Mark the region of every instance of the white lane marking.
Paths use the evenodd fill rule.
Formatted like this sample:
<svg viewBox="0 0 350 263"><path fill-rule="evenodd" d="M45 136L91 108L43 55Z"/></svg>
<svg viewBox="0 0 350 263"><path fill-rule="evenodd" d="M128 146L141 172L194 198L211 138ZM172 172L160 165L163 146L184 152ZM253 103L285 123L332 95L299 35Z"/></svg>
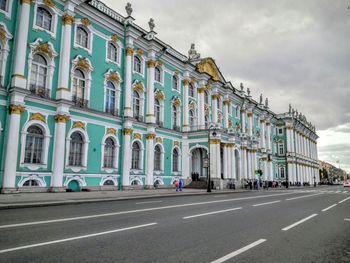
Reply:
<svg viewBox="0 0 350 263"><path fill-rule="evenodd" d="M323 193L318 193L316 194L307 195L291 198L285 200L287 201L294 200L304 198L315 196L320 195Z"/></svg>
<svg viewBox="0 0 350 263"><path fill-rule="evenodd" d="M277 203L282 201L281 200L277 200L277 201L268 202L264 203L258 203L260 204L251 205L254 207L262 206L265 205Z"/></svg>
<svg viewBox="0 0 350 263"><path fill-rule="evenodd" d="M103 214L99 214L84 216L57 219L32 222L21 223L5 225L0 225L0 229L19 227L23 226L36 225L54 223L71 221L89 219L110 216L121 215L135 213L153 211L167 209L184 207L191 206L202 205L216 203L230 202L235 201L255 199L262 198L294 194L292 193L284 193L280 194L265 195L245 197L229 199L218 200L184 204L164 206L160 207L148 208L133 210L122 211Z"/></svg>
<svg viewBox="0 0 350 263"><path fill-rule="evenodd" d="M147 204L156 203L160 203L164 201L147 201L145 202L138 202L136 203L137 205L142 204Z"/></svg>
<svg viewBox="0 0 350 263"><path fill-rule="evenodd" d="M282 231L286 231L306 221L318 215L319 214L314 214L301 220L286 227L281 229Z"/></svg>
<svg viewBox="0 0 350 263"><path fill-rule="evenodd" d="M347 198L343 200L339 201L339 204L344 202L350 199L350 197Z"/></svg>
<svg viewBox="0 0 350 263"><path fill-rule="evenodd" d="M324 212L338 205L336 204L334 204L322 210L322 212Z"/></svg>
<svg viewBox="0 0 350 263"><path fill-rule="evenodd" d="M347 193L349 191L343 191L343 193Z"/></svg>
<svg viewBox="0 0 350 263"><path fill-rule="evenodd" d="M216 214L223 213L236 210L242 209L242 207L238 207L236 208L228 209L215 211L211 212L207 212L207 213L200 214L189 216L183 217L183 219L188 219L192 218L199 217L203 216Z"/></svg>
<svg viewBox="0 0 350 263"><path fill-rule="evenodd" d="M156 225L158 223L148 223L150 224L146 224L129 227L102 232L91 234L79 236L63 239L56 240L45 242L39 243L23 246L11 248L0 250L0 254L30 248L54 244L66 242L75 240L88 238L98 236L105 235L118 232L130 230L145 227Z"/></svg>
<svg viewBox="0 0 350 263"><path fill-rule="evenodd" d="M211 262L212 263L222 263L244 252L245 252L250 249L266 241L266 239L260 239L248 245L233 252L227 255L216 260Z"/></svg>
<svg viewBox="0 0 350 263"><path fill-rule="evenodd" d="M334 193L334 191L332 191L328 190L329 193Z"/></svg>
<svg viewBox="0 0 350 263"><path fill-rule="evenodd" d="M347 221L350 221L350 218L346 218L343 220Z"/></svg>
<svg viewBox="0 0 350 263"><path fill-rule="evenodd" d="M341 193L341 191L336 191L336 193Z"/></svg>
<svg viewBox="0 0 350 263"><path fill-rule="evenodd" d="M224 197L228 195L226 195L215 195L212 197Z"/></svg>

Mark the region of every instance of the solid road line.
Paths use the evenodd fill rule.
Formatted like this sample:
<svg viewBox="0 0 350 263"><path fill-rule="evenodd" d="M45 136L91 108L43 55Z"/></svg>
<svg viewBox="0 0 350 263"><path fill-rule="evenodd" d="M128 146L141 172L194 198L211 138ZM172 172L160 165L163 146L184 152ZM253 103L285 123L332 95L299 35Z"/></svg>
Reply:
<svg viewBox="0 0 350 263"><path fill-rule="evenodd" d="M350 197L347 198L340 201L339 200L339 204L344 202L350 199Z"/></svg>
<svg viewBox="0 0 350 263"><path fill-rule="evenodd" d="M277 203L282 201L281 200L277 200L277 201L268 202L264 203L261 203L253 205L251 206L256 207L266 205Z"/></svg>
<svg viewBox="0 0 350 263"><path fill-rule="evenodd" d="M314 214L301 220L286 227L281 229L282 231L286 231L306 221L318 215L319 214Z"/></svg>
<svg viewBox="0 0 350 263"><path fill-rule="evenodd" d="M14 251L26 249L36 247L43 246L60 243L76 240L99 236L124 231L151 226L158 224L156 223L148 223L150 224L146 224L129 227L126 228L116 229L108 231L91 234L79 236L63 239L56 240L45 242L39 243L23 246L5 249L4 250L0 250L0 254Z"/></svg>
<svg viewBox="0 0 350 263"><path fill-rule="evenodd" d="M156 203L160 203L164 201L147 201L145 202L138 202L136 203L137 205L142 204L147 204Z"/></svg>
<svg viewBox="0 0 350 263"><path fill-rule="evenodd" d="M215 211L206 213L200 214L189 216L183 217L183 219L188 219L192 218L199 217L203 216L216 214L223 213L236 210L242 209L242 207L238 207L236 208L228 209Z"/></svg>
<svg viewBox="0 0 350 263"><path fill-rule="evenodd" d="M350 221L350 218L346 218L343 220L347 221Z"/></svg>
<svg viewBox="0 0 350 263"><path fill-rule="evenodd" d="M334 204L322 210L322 212L324 212L338 205L336 204Z"/></svg>
<svg viewBox="0 0 350 263"><path fill-rule="evenodd" d="M262 198L278 196L285 195L294 194L292 193L284 193L280 194L276 194L264 195L245 197L229 199L218 200L193 203L181 204L177 205L173 205L158 207L148 208L133 210L122 211L109 213L84 216L74 217L68 218L64 218L49 220L21 223L4 225L0 225L0 229L19 227L33 225L56 223L71 221L80 220L90 219L102 217L121 215L134 213L145 212L160 210L167 209L184 207L191 206L202 205L215 203L219 203L235 201L255 199Z"/></svg>
<svg viewBox="0 0 350 263"><path fill-rule="evenodd" d="M287 201L294 200L304 198L315 196L320 195L323 193L318 193L316 194L307 195L291 198L285 200Z"/></svg>
<svg viewBox="0 0 350 263"><path fill-rule="evenodd" d="M223 257L211 262L212 263L221 263L226 261L248 250L266 241L266 239L260 239L246 246L231 253Z"/></svg>

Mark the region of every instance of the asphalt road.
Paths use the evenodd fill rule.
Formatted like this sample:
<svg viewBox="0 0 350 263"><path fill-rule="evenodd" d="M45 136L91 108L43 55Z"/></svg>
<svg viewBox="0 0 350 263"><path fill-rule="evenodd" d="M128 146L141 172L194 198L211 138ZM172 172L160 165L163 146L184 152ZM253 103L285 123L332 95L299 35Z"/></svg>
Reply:
<svg viewBox="0 0 350 263"><path fill-rule="evenodd" d="M182 196L174 197L120 201L86 204L4 210L0 211L0 262L177 262L277 262L329 262L333 263L350 262L350 190L342 187L324 187L315 189L301 190L255 191L246 193L216 194L200 196Z"/></svg>

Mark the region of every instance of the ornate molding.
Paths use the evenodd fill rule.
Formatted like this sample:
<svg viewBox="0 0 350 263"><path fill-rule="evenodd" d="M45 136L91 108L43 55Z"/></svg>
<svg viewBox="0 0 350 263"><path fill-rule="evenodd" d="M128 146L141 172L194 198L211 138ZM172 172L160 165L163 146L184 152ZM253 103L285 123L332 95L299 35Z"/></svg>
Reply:
<svg viewBox="0 0 350 263"><path fill-rule="evenodd" d="M253 113L252 112L248 112L247 115L248 117L252 117L253 115Z"/></svg>
<svg viewBox="0 0 350 263"><path fill-rule="evenodd" d="M51 8L54 8L55 7L55 3L51 0L43 0L43 3L47 6Z"/></svg>
<svg viewBox="0 0 350 263"><path fill-rule="evenodd" d="M35 120L40 121L46 123L46 119L45 116L44 116L40 113L32 113L29 119L31 122L31 120Z"/></svg>
<svg viewBox="0 0 350 263"><path fill-rule="evenodd" d="M90 22L88 18L82 18L81 21L82 24L87 27L90 25Z"/></svg>
<svg viewBox="0 0 350 263"><path fill-rule="evenodd" d="M144 88L142 84L140 83L142 82L139 82L134 85L134 90L142 93L144 92Z"/></svg>
<svg viewBox="0 0 350 263"><path fill-rule="evenodd" d="M34 48L34 52L38 52L46 54L49 58L52 58L53 57L53 53L51 49L51 48L48 43L43 43L41 44L40 44Z"/></svg>
<svg viewBox="0 0 350 263"><path fill-rule="evenodd" d="M174 106L179 107L181 104L181 102L179 98L177 97L175 97L172 101L173 105L176 105Z"/></svg>
<svg viewBox="0 0 350 263"><path fill-rule="evenodd" d="M107 78L107 81L116 82L120 82L120 79L117 73L115 72L111 72Z"/></svg>
<svg viewBox="0 0 350 263"><path fill-rule="evenodd" d="M230 105L230 101L231 100L227 99L223 101L223 103L225 106L229 106Z"/></svg>
<svg viewBox="0 0 350 263"><path fill-rule="evenodd" d="M206 73L210 75L215 81L220 81L220 75L218 70L213 59L209 58L208 59L204 59L196 65L196 69L201 73Z"/></svg>
<svg viewBox="0 0 350 263"><path fill-rule="evenodd" d="M107 128L107 130L106 134L117 135L117 130L114 128Z"/></svg>
<svg viewBox="0 0 350 263"><path fill-rule="evenodd" d="M156 140L157 143L162 143L163 141L161 137L157 137Z"/></svg>
<svg viewBox="0 0 350 263"><path fill-rule="evenodd" d="M155 98L159 100L164 100L165 98L165 96L163 92L159 90L158 89L155 93Z"/></svg>
<svg viewBox="0 0 350 263"><path fill-rule="evenodd" d="M15 105L13 104L9 106L9 110L10 114L20 114L24 112L25 111L25 107L21 105Z"/></svg>
<svg viewBox="0 0 350 263"><path fill-rule="evenodd" d="M139 49L137 49L136 54L140 56L143 56L144 54L143 50Z"/></svg>
<svg viewBox="0 0 350 263"><path fill-rule="evenodd" d="M189 86L190 82L190 80L186 79L184 79L183 82L183 86Z"/></svg>
<svg viewBox="0 0 350 263"><path fill-rule="evenodd" d="M64 115L59 114L55 115L55 122L58 123L65 123L69 121L70 119L71 118L67 115Z"/></svg>
<svg viewBox="0 0 350 263"><path fill-rule="evenodd" d="M146 139L149 140L153 140L155 138L155 134L146 134Z"/></svg>
<svg viewBox="0 0 350 263"><path fill-rule="evenodd" d="M216 145L221 143L220 139L210 139L209 142L209 144L215 144Z"/></svg>
<svg viewBox="0 0 350 263"><path fill-rule="evenodd" d="M124 135L131 135L133 133L133 129L129 128L124 128L124 132L123 130Z"/></svg>
<svg viewBox="0 0 350 263"><path fill-rule="evenodd" d="M140 139L142 139L142 135L139 133L135 133L134 135L134 139L142 140Z"/></svg>
<svg viewBox="0 0 350 263"><path fill-rule="evenodd" d="M124 50L126 51L126 55L128 56L132 56L134 52L134 50L132 48L128 47Z"/></svg>
<svg viewBox="0 0 350 263"><path fill-rule="evenodd" d="M173 145L176 146L180 146L180 142L178 141L173 141Z"/></svg>
<svg viewBox="0 0 350 263"><path fill-rule="evenodd" d="M32 0L21 0L21 4L31 4L32 2Z"/></svg>
<svg viewBox="0 0 350 263"><path fill-rule="evenodd" d="M201 87L197 89L197 92L200 93L204 93L206 89L206 87Z"/></svg>
<svg viewBox="0 0 350 263"><path fill-rule="evenodd" d="M117 43L119 38L117 34L113 34L111 37L111 40L115 43Z"/></svg>
<svg viewBox="0 0 350 263"><path fill-rule="evenodd" d="M85 58L79 58L77 63L76 64L76 68L78 68L82 69L86 71L91 71L91 67L89 61Z"/></svg>
<svg viewBox="0 0 350 263"><path fill-rule="evenodd" d="M85 130L85 124L84 123L80 121L76 121L75 123L74 121L72 128L76 128Z"/></svg>
<svg viewBox="0 0 350 263"><path fill-rule="evenodd" d="M153 60L148 60L147 63L147 67L150 68L155 68L157 62Z"/></svg>
<svg viewBox="0 0 350 263"><path fill-rule="evenodd" d="M213 100L215 100L219 98L220 96L220 94L216 93L218 94L213 94L212 97Z"/></svg>
<svg viewBox="0 0 350 263"><path fill-rule="evenodd" d="M63 26L64 25L72 25L74 22L74 17L68 14L64 14L62 17Z"/></svg>

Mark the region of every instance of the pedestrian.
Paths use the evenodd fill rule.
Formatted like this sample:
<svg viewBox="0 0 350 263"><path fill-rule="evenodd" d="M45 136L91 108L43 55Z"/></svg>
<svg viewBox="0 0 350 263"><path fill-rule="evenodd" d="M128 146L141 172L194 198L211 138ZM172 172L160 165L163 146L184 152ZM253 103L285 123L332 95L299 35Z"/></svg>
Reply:
<svg viewBox="0 0 350 263"><path fill-rule="evenodd" d="M183 182L182 179L179 179L178 185L179 191L182 191L183 186Z"/></svg>
<svg viewBox="0 0 350 263"><path fill-rule="evenodd" d="M179 183L177 179L176 181L175 179L174 184L176 188L176 192L178 192L179 188Z"/></svg>

